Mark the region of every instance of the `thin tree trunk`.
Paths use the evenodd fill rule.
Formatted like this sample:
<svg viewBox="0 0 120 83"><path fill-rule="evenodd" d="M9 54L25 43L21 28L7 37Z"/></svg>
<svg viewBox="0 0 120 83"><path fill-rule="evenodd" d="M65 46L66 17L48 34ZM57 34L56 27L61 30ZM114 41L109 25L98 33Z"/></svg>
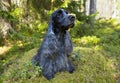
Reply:
<svg viewBox="0 0 120 83"><path fill-rule="evenodd" d="M89 14L91 15L95 13L96 11L96 0L90 0L90 5ZM92 27L94 27L94 23L95 17L93 16L91 16L90 23Z"/></svg>
<svg viewBox="0 0 120 83"><path fill-rule="evenodd" d="M84 8L84 14L86 17L86 0L84 0L83 4Z"/></svg>

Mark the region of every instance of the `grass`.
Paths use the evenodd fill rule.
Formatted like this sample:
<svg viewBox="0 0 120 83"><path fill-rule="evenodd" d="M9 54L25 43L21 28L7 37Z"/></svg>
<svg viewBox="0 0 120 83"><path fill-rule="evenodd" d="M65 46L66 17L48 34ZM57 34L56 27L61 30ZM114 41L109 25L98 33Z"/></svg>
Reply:
<svg viewBox="0 0 120 83"><path fill-rule="evenodd" d="M27 39L23 37L23 34L17 35L17 36L16 38L16 34L11 38L15 38L17 41L11 48L4 53L0 55L2 58L0 62L0 83L34 83L83 83L119 83L120 81L120 67L119 69L120 63L120 26L118 22L119 21L114 20L110 19L112 20L102 20L96 21L95 26L94 28L90 28L90 26L86 24L83 29L81 23L77 23L77 26L70 31L74 45L74 50L72 54L71 59L74 63L76 68L75 72L72 74L67 73L69 72L61 72L63 73L58 72L53 79L49 81L47 80L42 76L40 67L36 66L33 66L31 62L31 58L36 54L38 48L41 41L42 40L38 38L41 37L36 33L34 33ZM76 31L77 32L77 36L76 37L76 33L72 33ZM17 39L18 36L20 39L18 41ZM21 39L25 39L24 41L22 40ZM40 36L43 37L43 36L44 35ZM13 42L13 40L10 41ZM27 42L30 41L29 43Z"/></svg>

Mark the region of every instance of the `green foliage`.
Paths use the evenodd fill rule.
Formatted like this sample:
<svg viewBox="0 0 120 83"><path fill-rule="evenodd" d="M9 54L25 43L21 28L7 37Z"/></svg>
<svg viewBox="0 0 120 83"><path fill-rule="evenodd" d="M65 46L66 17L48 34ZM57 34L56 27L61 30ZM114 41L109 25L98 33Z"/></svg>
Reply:
<svg viewBox="0 0 120 83"><path fill-rule="evenodd" d="M20 79L24 80L27 79L34 78L41 75L41 68L38 66L33 66L31 62L27 62L23 64L23 67L18 68L15 70L10 72L11 74L12 75L8 76L8 79L12 79L15 80Z"/></svg>
<svg viewBox="0 0 120 83"><path fill-rule="evenodd" d="M90 46L94 46L99 44L100 40L100 38L98 38L95 36L86 36L88 37L85 36L79 39L75 39L73 40L76 45L87 46L85 47Z"/></svg>
<svg viewBox="0 0 120 83"><path fill-rule="evenodd" d="M6 21L9 21L18 22L18 21L15 17L10 14L10 12L0 10L0 17L2 17L6 19L8 20Z"/></svg>
<svg viewBox="0 0 120 83"><path fill-rule="evenodd" d="M88 23L86 23L82 21L83 22L79 21L76 21L76 25L72 30L71 28L70 32L72 36L73 37L77 37L90 36L88 35L92 36L93 34L94 29L95 29L97 28L92 28L90 24Z"/></svg>
<svg viewBox="0 0 120 83"><path fill-rule="evenodd" d="M40 0L32 0L30 1L33 7L33 9L41 15L41 19L47 20L47 22L50 15L49 14L49 10L52 14L53 11L59 8L63 8L69 11L70 12L75 14L77 19L80 21L82 21L88 19L88 17L86 16L84 16L83 8L84 0L80 0L76 1L72 0L63 0L65 1L61 0L51 0L53 1L49 0L47 1L43 0L39 1Z"/></svg>
<svg viewBox="0 0 120 83"><path fill-rule="evenodd" d="M13 9L10 13L11 15L18 19L20 18L21 14L22 11L23 13L23 9L21 8L17 8Z"/></svg>
<svg viewBox="0 0 120 83"><path fill-rule="evenodd" d="M16 80L22 79L23 80L37 78L35 77L41 76L41 72L42 72L40 67L38 66L34 66L31 62L31 60L30 60L32 56L29 56L29 52L31 54L32 52L33 56L36 52L33 50L30 51L24 54L22 52L23 56L21 56L18 54L17 54L11 57L15 59L11 61L11 58L9 57L5 60L3 62L4 65L0 65L2 66L11 67L9 69L5 69L6 71L4 75L3 73L1 80L5 80L8 81L6 80L10 81L8 80L14 81L18 81ZM9 55L11 55L10 53Z"/></svg>
<svg viewBox="0 0 120 83"><path fill-rule="evenodd" d="M1 55L2 59L0 57L0 82L21 83L26 83L30 82L39 83L116 83L116 78L119 79L120 77L120 45L120 27L119 20L113 19L100 19L95 21L94 28L90 26L90 19L95 16L97 15L97 13L89 16L84 16L83 7L84 0L48 0L30 0L30 3L26 6L17 7L13 5L13 6L10 11L4 11L0 10L0 16L5 19L9 22L11 23L12 27L15 31L14 33L10 34L9 39L8 37L7 42L9 42L8 46L10 45L11 47L7 52ZM74 63L76 67L75 73L71 74L70 74L66 72L60 73L58 72L55 77L52 80L48 81L41 75L42 72L40 67L32 65L31 60L31 58L35 55L38 48L45 34L48 25L48 21L51 14L56 8L62 8L66 9L70 12L76 14L76 26L69 31L72 37L72 38L74 45L74 50L71 57L70 58ZM27 6L29 10L25 10ZM1 39L0 42L2 42Z"/></svg>
<svg viewBox="0 0 120 83"><path fill-rule="evenodd" d="M34 33L34 30L32 33L34 34L28 34L29 32L29 28L25 27L22 29L25 29L25 32L13 35L13 40L10 41L18 40L16 41L19 41L15 43L9 54L8 52L9 57L5 57L7 58L1 64L2 67L1 68L6 66L5 71L7 72L2 73L1 77L3 77L1 79L4 83L4 81L15 82L13 81L20 82L29 82L34 81L34 83L42 82L43 83L68 83L79 83L79 82L83 83L87 82L96 83L115 83L116 81L116 77L114 77L116 74L117 72L117 79L119 76L120 71L119 66L118 68L120 62L119 61L120 47L119 42L120 42L119 35L119 28L118 24L113 23L113 20L109 21L111 20L106 21L106 25L105 22L105 21L98 20L100 21L96 22L95 26L96 27L92 28L88 25L81 25L81 22L77 21L77 26L69 31L71 32L71 33L73 37L74 49L74 50L71 57L70 56L71 59L74 63L76 67L76 69L74 73L72 74L66 73L68 72L61 73L57 73L55 77L55 78L50 81L47 81L41 74L41 68L40 68L37 66L33 66L30 60L35 54L38 48L37 49L29 50L31 49L37 46L38 47L41 40L38 39L44 35L40 36L38 35L43 33L39 33L43 28L37 29L38 33ZM82 33L75 34L74 35L73 30L75 33L75 29L77 32L77 30L81 32ZM46 22L45 25L43 22L43 27L46 26ZM30 36L32 37L27 39L26 38ZM33 45L33 47L31 48L28 47L31 46ZM85 29L84 27L82 28L81 26L85 26ZM81 34L83 36L77 36ZM32 43L27 43L30 41ZM14 51L20 51L18 52L14 53L16 52ZM79 29L77 28L76 27L79 27ZM83 30L84 32L80 31ZM23 44L22 45L22 46L19 45Z"/></svg>

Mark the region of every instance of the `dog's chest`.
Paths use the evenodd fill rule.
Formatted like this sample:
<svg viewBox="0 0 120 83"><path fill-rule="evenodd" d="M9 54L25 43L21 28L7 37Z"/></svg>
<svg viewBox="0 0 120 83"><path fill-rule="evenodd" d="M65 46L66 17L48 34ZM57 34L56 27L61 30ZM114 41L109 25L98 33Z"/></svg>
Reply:
<svg viewBox="0 0 120 83"><path fill-rule="evenodd" d="M57 36L57 38L58 48L60 52L64 52L66 47L65 46L65 34L61 34Z"/></svg>

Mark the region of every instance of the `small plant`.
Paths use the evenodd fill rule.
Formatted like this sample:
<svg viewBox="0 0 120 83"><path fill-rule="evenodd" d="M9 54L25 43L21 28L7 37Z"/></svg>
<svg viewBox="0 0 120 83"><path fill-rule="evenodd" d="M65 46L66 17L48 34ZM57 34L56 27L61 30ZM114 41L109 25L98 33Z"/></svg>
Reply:
<svg viewBox="0 0 120 83"><path fill-rule="evenodd" d="M29 61L30 62L26 62L25 65L24 63L22 67L15 69L17 70L11 71L11 75L7 78L10 79L17 80L20 79L24 79L22 80L34 78L40 76L42 71L41 72L41 68L38 66L33 66L31 62Z"/></svg>

